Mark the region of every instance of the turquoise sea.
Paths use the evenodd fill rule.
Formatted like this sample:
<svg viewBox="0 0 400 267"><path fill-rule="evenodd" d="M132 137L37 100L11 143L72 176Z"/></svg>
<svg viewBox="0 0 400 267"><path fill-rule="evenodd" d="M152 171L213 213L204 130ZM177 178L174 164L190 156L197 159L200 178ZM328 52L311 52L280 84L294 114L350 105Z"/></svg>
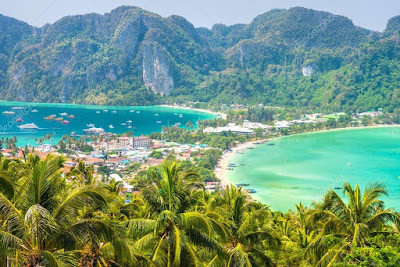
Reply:
<svg viewBox="0 0 400 267"><path fill-rule="evenodd" d="M295 205L301 202L308 205L317 200L321 200L323 195L329 190L342 186L346 181L353 185L359 184L363 187L371 182L381 182L388 188L389 196L384 198L387 207L393 207L400 212L400 127L390 127L386 128L364 128L344 130L336 130L324 132L295 135L270 140L274 145L261 144L247 150L244 154L237 154L232 156L230 163L241 164L245 165L226 172L227 177L233 184L240 183L247 183L258 192L252 195L258 200L271 206L273 210L286 211L290 209L295 209ZM341 195L342 190L337 190Z"/></svg>
<svg viewBox="0 0 400 267"><path fill-rule="evenodd" d="M87 125L93 124L97 127L104 128L106 132L121 133L133 130L135 136L161 131L162 126L171 126L177 123L181 123L180 127L184 127L189 120L196 126L197 120L211 119L216 118L214 114L207 113L183 109L158 106L134 106L130 107L112 106L98 106L67 104L22 103L18 102L0 101L0 138L5 138L15 136L18 138L18 145L22 146L26 144L35 145L34 138L42 138L46 133L56 134L52 142L56 142L65 134L69 134L74 131L77 134L84 134L83 129L91 128ZM33 122L41 129L33 130L22 130L17 126ZM50 120L46 120L43 118L50 115L55 115L71 122L65 125L58 121ZM65 113L76 116L72 120L66 116L61 116L60 113ZM11 111L16 114L3 114L4 111ZM21 118L24 122L16 122L17 118ZM129 124L133 127L128 129L129 123L127 121L133 121ZM19 106L22 109L14 109ZM36 109L38 112L31 112ZM115 128L109 128L110 125Z"/></svg>

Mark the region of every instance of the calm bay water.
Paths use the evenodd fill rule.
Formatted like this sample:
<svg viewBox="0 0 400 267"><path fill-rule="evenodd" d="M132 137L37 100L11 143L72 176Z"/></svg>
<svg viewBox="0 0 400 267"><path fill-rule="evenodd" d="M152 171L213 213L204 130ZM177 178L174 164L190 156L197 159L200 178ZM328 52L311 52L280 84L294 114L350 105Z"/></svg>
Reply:
<svg viewBox="0 0 400 267"><path fill-rule="evenodd" d="M308 204L315 200L321 200L324 193L336 187L341 187L346 181L353 185L359 184L363 187L371 182L381 182L388 188L389 196L384 198L387 207L393 207L400 211L400 128L387 127L389 128L370 128L332 131L289 136L272 140L275 145L271 146L265 144L257 146L253 149L233 156L230 163L245 164L226 173L231 183L249 183L251 188L257 189L253 197L262 202L271 206L273 210L287 211L289 209L295 209L295 204L301 203ZM336 190L341 194L342 190Z"/></svg>
<svg viewBox="0 0 400 267"><path fill-rule="evenodd" d="M184 127L189 120L195 125L198 120L211 119L216 118L213 114L183 109L158 106L134 106L130 107L110 106L99 106L64 104L23 103L19 102L6 102L4 101L0 103L0 138L7 137L17 136L18 140L18 145L23 145L28 144L35 145L34 138L40 138L49 133L57 133L53 139L53 143L58 141L63 135L72 132L79 134L84 134L83 129L89 128L88 124L93 124L97 127L104 128L106 132L121 133L133 130L135 136L161 131L162 126L171 126L177 123L181 123L180 127ZM57 117L62 117L70 122L68 125L63 125L59 121L49 120L43 118L50 115L57 115ZM22 130L17 127L28 123L34 123L41 129L33 130ZM61 116L60 113L65 113L74 115L75 119L70 119L65 116ZM12 111L16 113L12 115L3 114L4 111ZM15 123L16 118L21 118L24 122ZM24 107L24 110L12 109L12 107ZM135 128L128 128L129 123L126 121L132 121L131 125ZM35 108L38 112L32 112ZM115 128L109 128L110 124Z"/></svg>

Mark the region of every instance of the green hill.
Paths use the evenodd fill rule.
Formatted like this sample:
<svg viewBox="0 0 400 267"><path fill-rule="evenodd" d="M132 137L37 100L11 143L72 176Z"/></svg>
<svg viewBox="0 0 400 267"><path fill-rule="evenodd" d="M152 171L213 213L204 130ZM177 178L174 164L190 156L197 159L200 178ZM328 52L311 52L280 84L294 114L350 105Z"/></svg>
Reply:
<svg viewBox="0 0 400 267"><path fill-rule="evenodd" d="M104 15L92 14L65 17L54 23L38 28L8 17L0 16L0 98L9 100L124 105L144 105L172 101L190 100L217 103L261 103L272 105L307 107L318 110L364 110L383 107L390 111L399 107L400 78L399 73L399 42L400 18L396 17L389 20L387 28L383 33L374 32L355 26L349 18L303 8L293 8L286 10L272 10L255 18L251 23L228 26L219 24L210 29L196 28L184 18L177 16L163 17L136 7L123 6Z"/></svg>

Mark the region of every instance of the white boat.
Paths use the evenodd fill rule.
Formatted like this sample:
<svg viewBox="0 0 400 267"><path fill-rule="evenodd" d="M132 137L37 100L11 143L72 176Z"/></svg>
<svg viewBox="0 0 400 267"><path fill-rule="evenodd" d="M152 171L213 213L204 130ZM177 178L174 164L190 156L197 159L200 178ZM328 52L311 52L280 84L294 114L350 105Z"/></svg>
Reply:
<svg viewBox="0 0 400 267"><path fill-rule="evenodd" d="M141 113L139 112L141 111L136 111L137 114Z"/></svg>
<svg viewBox="0 0 400 267"><path fill-rule="evenodd" d="M132 126L130 125L128 126L126 127L128 128L132 128Z"/></svg>
<svg viewBox="0 0 400 267"><path fill-rule="evenodd" d="M23 129L39 129L39 127L33 123L27 123L29 124L20 125L22 126L17 126L18 128Z"/></svg>
<svg viewBox="0 0 400 267"><path fill-rule="evenodd" d="M154 114L154 116L159 116L159 114Z"/></svg>
<svg viewBox="0 0 400 267"><path fill-rule="evenodd" d="M109 125L110 130L111 129L114 129L114 126L113 125Z"/></svg>
<svg viewBox="0 0 400 267"><path fill-rule="evenodd" d="M131 120L129 120L125 122L129 123L133 123L132 122Z"/></svg>
<svg viewBox="0 0 400 267"><path fill-rule="evenodd" d="M133 110L128 111L132 113L136 111Z"/></svg>
<svg viewBox="0 0 400 267"><path fill-rule="evenodd" d="M121 123L122 126L126 126L128 124L124 123Z"/></svg>
<svg viewBox="0 0 400 267"><path fill-rule="evenodd" d="M88 129L84 129L83 131L87 134L91 134L95 135L104 133L104 129L102 128L98 128L92 127Z"/></svg>
<svg viewBox="0 0 400 267"><path fill-rule="evenodd" d="M101 111L96 111L97 114L101 113L99 112Z"/></svg>
<svg viewBox="0 0 400 267"><path fill-rule="evenodd" d="M173 113L174 115L178 115L178 113Z"/></svg>
<svg viewBox="0 0 400 267"><path fill-rule="evenodd" d="M68 113L64 112L59 114L61 115L59 116L68 116Z"/></svg>
<svg viewBox="0 0 400 267"><path fill-rule="evenodd" d="M156 123L163 123L161 121L157 121Z"/></svg>
<svg viewBox="0 0 400 267"><path fill-rule="evenodd" d="M5 111L1 113L8 115L12 115L16 113L12 111Z"/></svg>
<svg viewBox="0 0 400 267"><path fill-rule="evenodd" d="M34 109L30 112L35 113L40 112L36 109Z"/></svg>
<svg viewBox="0 0 400 267"><path fill-rule="evenodd" d="M181 114L179 114L179 117L182 118L184 116Z"/></svg>
<svg viewBox="0 0 400 267"><path fill-rule="evenodd" d="M91 123L89 124L87 124L87 126L93 128L91 127L95 127L95 124Z"/></svg>
<svg viewBox="0 0 400 267"><path fill-rule="evenodd" d="M106 109L104 110L102 111L104 112L108 112L108 110Z"/></svg>
<svg viewBox="0 0 400 267"><path fill-rule="evenodd" d="M114 113L114 114L118 112L114 110L114 111L111 112Z"/></svg>
<svg viewBox="0 0 400 267"><path fill-rule="evenodd" d="M13 107L10 109L15 110L22 110L25 108L23 107Z"/></svg>

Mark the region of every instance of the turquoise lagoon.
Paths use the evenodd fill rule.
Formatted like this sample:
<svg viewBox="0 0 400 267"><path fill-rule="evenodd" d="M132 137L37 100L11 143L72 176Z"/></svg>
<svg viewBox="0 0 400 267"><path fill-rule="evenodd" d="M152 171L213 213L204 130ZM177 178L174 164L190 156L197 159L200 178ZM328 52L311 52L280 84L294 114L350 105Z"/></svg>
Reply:
<svg viewBox="0 0 400 267"><path fill-rule="evenodd" d="M337 130L288 136L271 140L274 145L262 144L248 150L243 154L236 154L231 157L230 163L241 164L245 165L226 172L226 178L234 184L239 183L247 183L257 191L252 197L268 205L274 210L286 211L290 209L295 209L295 204L302 203L309 205L314 201L322 199L323 194L330 190L341 187L346 181L353 185L359 184L363 187L372 182L382 182L388 190L389 196L383 198L387 207L393 207L400 211L400 127L395 127L381 128L363 128L344 130ZM342 190L335 189L341 194Z"/></svg>
<svg viewBox="0 0 400 267"><path fill-rule="evenodd" d="M214 114L178 108L159 106L97 106L85 105L63 104L26 103L18 102L0 101L0 138L5 138L15 136L18 138L18 145L35 145L34 138L40 138L48 133L57 135L53 138L53 143L58 141L65 134L69 134L74 131L77 134L84 134L83 130L89 128L88 124L93 124L97 127L103 128L108 132L119 134L133 130L135 136L143 134L149 134L153 132L160 132L163 126L171 126L177 123L181 123L180 127L184 127L189 120L194 124L199 120L212 119L216 117ZM68 125L64 125L57 121L51 120L46 120L43 118L50 115L57 115L57 117L62 117L70 122ZM41 129L33 130L22 130L17 126L33 122ZM61 112L70 115L74 115L75 119L70 119L65 116L60 116ZM3 114L4 111L11 111L16 114ZM23 122L16 123L16 118L21 118ZM128 128L129 123L126 121L131 121L132 128ZM19 107L22 109L11 109L14 107ZM36 109L39 112L31 112ZM111 124L113 128L109 128Z"/></svg>

